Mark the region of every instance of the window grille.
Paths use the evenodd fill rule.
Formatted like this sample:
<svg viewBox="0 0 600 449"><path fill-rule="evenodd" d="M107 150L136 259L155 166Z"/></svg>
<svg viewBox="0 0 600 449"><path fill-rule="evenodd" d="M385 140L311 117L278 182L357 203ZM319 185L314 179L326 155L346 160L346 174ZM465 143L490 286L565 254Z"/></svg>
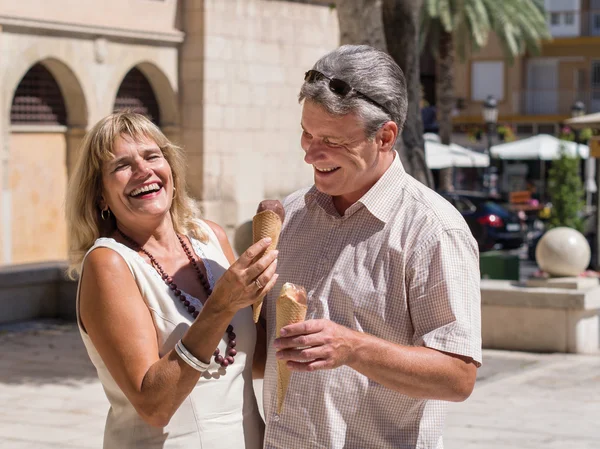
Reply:
<svg viewBox="0 0 600 449"><path fill-rule="evenodd" d="M20 82L13 98L11 109L11 124L65 125L66 125L66 110L62 94L58 85L51 73L41 64L36 64L27 72Z"/></svg>
<svg viewBox="0 0 600 449"><path fill-rule="evenodd" d="M160 114L158 104L153 90L147 79L139 69L133 68L125 76L117 93L114 106L114 111L129 110L145 115L157 125L160 125Z"/></svg>

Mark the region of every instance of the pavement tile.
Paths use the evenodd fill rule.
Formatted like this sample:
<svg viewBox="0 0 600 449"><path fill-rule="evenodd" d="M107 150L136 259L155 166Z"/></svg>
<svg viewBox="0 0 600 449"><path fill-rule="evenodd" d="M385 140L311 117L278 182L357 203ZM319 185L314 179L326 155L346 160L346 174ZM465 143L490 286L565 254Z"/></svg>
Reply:
<svg viewBox="0 0 600 449"><path fill-rule="evenodd" d="M558 354L535 354L484 350L484 366L479 371L475 390L467 402L450 404L444 436L445 449L600 449L600 357ZM100 449L108 404L94 368L88 358L74 323L32 322L8 329L0 327L0 449ZM255 382L255 389L260 392L262 382Z"/></svg>

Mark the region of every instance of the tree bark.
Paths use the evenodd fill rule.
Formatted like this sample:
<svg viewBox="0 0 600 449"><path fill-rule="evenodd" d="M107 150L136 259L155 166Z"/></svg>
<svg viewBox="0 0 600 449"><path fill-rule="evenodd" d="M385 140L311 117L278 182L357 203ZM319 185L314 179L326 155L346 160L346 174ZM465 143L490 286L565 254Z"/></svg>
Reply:
<svg viewBox="0 0 600 449"><path fill-rule="evenodd" d="M337 8L340 32L340 44L365 44L386 52L386 44L383 29L381 10L381 0L337 0L336 6Z"/></svg>
<svg viewBox="0 0 600 449"><path fill-rule="evenodd" d="M449 33L442 31L439 41L437 64L438 72L436 85L437 107L436 112L441 143L447 145L451 144L452 128L452 112L455 104L454 93L454 53L453 36ZM440 172L440 182L439 189L446 191L453 191L454 187L453 183L454 167L442 169Z"/></svg>
<svg viewBox="0 0 600 449"><path fill-rule="evenodd" d="M389 53L404 71L407 83L409 108L406 122L401 136L398 140L396 147L406 171L427 186L433 187L433 180L431 172L426 164L424 151L423 128L420 110L420 98L421 98L418 37L419 33L419 16L422 0L337 0L336 4L340 29L340 44L367 44Z"/></svg>
<svg viewBox="0 0 600 449"><path fill-rule="evenodd" d="M388 51L404 72L407 81L408 99L408 113L398 151L406 171L422 183L433 188L433 180L431 172L427 166L424 151L423 128L420 107L421 94L419 52L419 17L422 0L383 0L382 7L382 14L386 44Z"/></svg>

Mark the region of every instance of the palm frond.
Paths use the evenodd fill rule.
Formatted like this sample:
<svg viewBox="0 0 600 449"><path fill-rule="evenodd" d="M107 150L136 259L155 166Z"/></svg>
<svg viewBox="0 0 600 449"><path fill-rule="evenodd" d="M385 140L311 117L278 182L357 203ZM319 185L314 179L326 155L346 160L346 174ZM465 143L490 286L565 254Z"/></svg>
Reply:
<svg viewBox="0 0 600 449"><path fill-rule="evenodd" d="M428 16L432 18L436 18L439 17L439 0L424 0L422 7L422 12Z"/></svg>
<svg viewBox="0 0 600 449"><path fill-rule="evenodd" d="M454 27L454 18L452 12L452 0L438 0L439 19L444 28L445 31L451 33Z"/></svg>
<svg viewBox="0 0 600 449"><path fill-rule="evenodd" d="M551 39L547 24L543 0L424 0L422 11L422 24L430 36L437 25L441 31L452 33L455 41L455 48L459 56L464 55L467 49L478 50L486 45L491 31L495 32L507 58L512 59L525 51L535 53L540 51L541 41ZM437 48L436 44L432 41L432 48Z"/></svg>
<svg viewBox="0 0 600 449"><path fill-rule="evenodd" d="M486 10L481 7L481 2L477 1L472 1L464 5L464 9L465 25L470 31L474 49L478 49L484 46L487 42L488 36L490 29L490 24Z"/></svg>

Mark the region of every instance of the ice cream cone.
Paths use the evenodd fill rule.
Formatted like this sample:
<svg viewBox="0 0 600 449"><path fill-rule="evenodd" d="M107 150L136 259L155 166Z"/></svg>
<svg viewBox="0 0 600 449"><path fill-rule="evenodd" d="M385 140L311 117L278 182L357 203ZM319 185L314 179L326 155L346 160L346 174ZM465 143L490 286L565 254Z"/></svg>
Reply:
<svg viewBox="0 0 600 449"><path fill-rule="evenodd" d="M304 321L307 312L306 295L305 289L290 283L285 283L282 288L279 296L276 301L276 337L279 338L281 328L290 324ZM291 377L291 373L286 365L286 361L278 361L277 362L278 377L277 384L277 414L281 413L286 393ZM304 304L298 301L298 299L303 300Z"/></svg>
<svg viewBox="0 0 600 449"><path fill-rule="evenodd" d="M278 214L270 210L266 210L256 214L253 218L252 226L253 232L253 244L264 238L269 237L273 240L266 251L268 251L276 248L278 243L279 235L281 231L282 223ZM258 301L253 304L253 318L255 323L258 322L263 302L262 296Z"/></svg>

